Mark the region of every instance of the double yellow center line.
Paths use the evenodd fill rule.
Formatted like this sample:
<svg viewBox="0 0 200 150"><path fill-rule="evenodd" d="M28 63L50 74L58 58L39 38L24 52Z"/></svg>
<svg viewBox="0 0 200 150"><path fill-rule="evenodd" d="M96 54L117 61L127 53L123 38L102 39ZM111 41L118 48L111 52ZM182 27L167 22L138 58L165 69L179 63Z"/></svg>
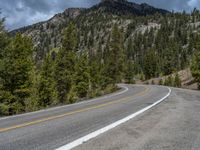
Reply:
<svg viewBox="0 0 200 150"><path fill-rule="evenodd" d="M115 101L104 103L105 104L96 105L86 108L81 109L59 115L48 117L41 119L25 123L9 127L5 128L0 128L0 133L16 129L25 127L37 124L44 122L53 120L68 116L88 111L101 108L107 106L114 104L116 104L126 101L126 102L132 100L133 96L128 96L130 97L123 98ZM145 87L145 90L139 93L134 95L135 96L141 96L148 92L149 90L149 88Z"/></svg>

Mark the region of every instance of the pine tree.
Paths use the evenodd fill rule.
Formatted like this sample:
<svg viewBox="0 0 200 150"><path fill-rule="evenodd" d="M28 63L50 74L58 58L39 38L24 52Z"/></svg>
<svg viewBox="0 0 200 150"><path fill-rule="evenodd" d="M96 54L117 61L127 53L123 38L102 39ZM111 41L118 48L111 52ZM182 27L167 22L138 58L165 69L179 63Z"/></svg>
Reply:
<svg viewBox="0 0 200 150"><path fill-rule="evenodd" d="M38 88L39 78L38 80L39 76L37 74L38 71L36 66L34 66L34 67L30 73L30 79L32 82L32 88L30 97L28 101L26 101L25 112L31 112L39 110L42 107L39 107L38 98Z"/></svg>
<svg viewBox="0 0 200 150"><path fill-rule="evenodd" d="M181 80L178 73L176 73L174 81L174 85L175 87L179 87L180 89L181 85Z"/></svg>
<svg viewBox="0 0 200 150"><path fill-rule="evenodd" d="M128 60L127 64L125 65L127 65L125 73L125 78L128 84L129 83L134 83L134 62L132 60Z"/></svg>
<svg viewBox="0 0 200 150"><path fill-rule="evenodd" d="M90 97L94 97L99 96L102 90L106 89L106 88L108 85L108 80L106 76L105 75L105 64L103 63L99 63L99 61L97 57L96 59L95 59L91 61L90 60L89 67L90 80L88 95Z"/></svg>
<svg viewBox="0 0 200 150"><path fill-rule="evenodd" d="M72 23L70 23L64 32L62 44L62 47L59 52L56 58L56 62L54 74L56 83L56 87L58 94L58 99L59 99L61 103L69 103L68 99L68 95L67 95L70 91L74 83L73 82L75 70L76 56L75 50L77 45L77 34L75 25Z"/></svg>
<svg viewBox="0 0 200 150"><path fill-rule="evenodd" d="M5 47L8 45L9 41L7 33L4 28L4 19L1 19L0 17L0 60L2 58Z"/></svg>
<svg viewBox="0 0 200 150"><path fill-rule="evenodd" d="M54 62L51 57L49 53L44 60L39 76L39 82L37 87L37 91L38 103L39 107L43 108L46 107L57 104L57 92L55 88L55 82L53 77L54 65L55 65Z"/></svg>
<svg viewBox="0 0 200 150"><path fill-rule="evenodd" d="M157 75L157 67L158 69L157 65L158 67L157 61L158 63L157 58L157 56L156 56L154 51L152 50L151 50L145 55L144 60L144 70L143 68L144 74L146 79L151 79L149 78L156 77Z"/></svg>
<svg viewBox="0 0 200 150"><path fill-rule="evenodd" d="M114 84L118 82L121 82L123 78L124 72L124 62L125 56L122 41L122 36L119 29L117 25L115 24L112 30L111 40L109 46L109 56L106 56L110 59L108 59L108 63L106 64L106 68L105 72L107 77L108 77L109 81L108 82L112 84Z"/></svg>
<svg viewBox="0 0 200 150"><path fill-rule="evenodd" d="M192 74L194 78L198 85L199 90L200 88L200 51L199 51L193 56L192 65L191 63L191 68Z"/></svg>
<svg viewBox="0 0 200 150"><path fill-rule="evenodd" d="M82 54L78 59L76 64L75 67L75 83L78 96L78 97L82 98L87 96L89 88L90 80L90 75L89 70L90 72L89 63L89 62L86 54Z"/></svg>
<svg viewBox="0 0 200 150"><path fill-rule="evenodd" d="M33 61L32 57L33 47L31 40L26 37L22 36L21 34L17 34L12 40L8 47L3 53L3 57L1 61L1 65L0 76L2 84L0 97L0 101L5 104L7 105L7 113L10 114L17 114L25 111L25 106L30 97L32 89L32 83L31 79L30 74L33 68Z"/></svg>
<svg viewBox="0 0 200 150"><path fill-rule="evenodd" d="M5 62L4 57L6 50L5 50L9 42L7 36L7 34L4 28L4 19L0 19L0 116L3 115L8 115L9 113L9 108L8 101L3 97L4 96L2 95L7 93L4 93L3 88L3 82L4 78L2 78L3 74L3 70L5 70L4 65Z"/></svg>
<svg viewBox="0 0 200 150"><path fill-rule="evenodd" d="M62 42L62 47L66 52L66 53L70 51L73 52L74 52L77 47L77 40L78 42L77 35L77 29L74 23L70 22L67 28L64 30Z"/></svg>
<svg viewBox="0 0 200 150"><path fill-rule="evenodd" d="M133 59L134 57L134 55L133 42L131 37L128 41L126 52L126 58L129 59Z"/></svg>
<svg viewBox="0 0 200 150"><path fill-rule="evenodd" d="M165 61L164 62L163 71L164 75L168 75L172 73L173 69L173 67L172 63L174 63L174 62L173 58L174 54L171 48L166 48L165 50L166 52L164 56L165 58L164 59Z"/></svg>

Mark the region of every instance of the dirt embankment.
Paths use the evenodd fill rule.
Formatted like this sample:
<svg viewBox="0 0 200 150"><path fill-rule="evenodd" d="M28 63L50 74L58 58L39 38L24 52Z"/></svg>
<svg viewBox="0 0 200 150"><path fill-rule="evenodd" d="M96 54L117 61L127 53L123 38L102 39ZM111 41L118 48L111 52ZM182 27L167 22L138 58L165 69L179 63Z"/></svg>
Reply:
<svg viewBox="0 0 200 150"><path fill-rule="evenodd" d="M194 90L197 90L198 88L197 83L195 82L193 77L192 76L190 69L189 68L178 72L178 74L180 78L182 84L182 88ZM146 81L140 82L142 81L137 81L137 84L151 84L153 83L158 85L160 80L162 79L164 82L169 76L163 76L165 77L154 78ZM176 74L175 73L170 76L174 77L175 77Z"/></svg>

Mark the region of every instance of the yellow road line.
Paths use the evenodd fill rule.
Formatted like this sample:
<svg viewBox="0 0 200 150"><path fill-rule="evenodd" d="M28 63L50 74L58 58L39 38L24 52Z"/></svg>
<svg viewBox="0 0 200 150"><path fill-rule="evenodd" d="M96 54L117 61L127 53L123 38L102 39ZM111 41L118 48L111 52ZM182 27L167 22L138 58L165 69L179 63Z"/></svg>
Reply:
<svg viewBox="0 0 200 150"><path fill-rule="evenodd" d="M120 103L121 102L126 101L126 102L131 100L133 100L128 98L133 98L133 96L129 96L129 97L124 98L111 102L109 102L102 104L94 106L93 106L86 108L74 111L59 115L54 116L41 119L25 123L13 126L6 128L0 128L0 133L3 132L4 132L16 129L21 128L28 126L34 125L40 123L53 120L57 119L71 115L92 110L100 108L114 104ZM150 89L145 87L145 90L139 93L134 95L135 96L141 96L148 92L149 90Z"/></svg>

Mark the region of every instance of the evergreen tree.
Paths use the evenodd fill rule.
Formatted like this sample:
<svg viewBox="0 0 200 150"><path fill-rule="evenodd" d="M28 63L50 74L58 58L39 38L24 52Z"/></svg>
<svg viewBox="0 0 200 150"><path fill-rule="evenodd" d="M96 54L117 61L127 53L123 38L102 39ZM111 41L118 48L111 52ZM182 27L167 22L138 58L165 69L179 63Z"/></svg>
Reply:
<svg viewBox="0 0 200 150"><path fill-rule="evenodd" d="M78 97L82 98L87 96L89 88L90 80L90 75L89 70L90 72L89 63L89 62L86 54L82 54L78 59L76 64L75 67L75 83L78 96Z"/></svg>
<svg viewBox="0 0 200 150"><path fill-rule="evenodd" d="M125 74L125 78L128 84L129 83L134 83L134 62L132 60L128 60L127 64L125 65L127 65L126 68Z"/></svg>
<svg viewBox="0 0 200 150"><path fill-rule="evenodd" d="M164 63L163 70L164 75L168 75L172 73L173 69L173 64L174 62L173 57L174 59L174 54L171 48L169 48L165 49L166 52L164 56L163 55L164 59Z"/></svg>
<svg viewBox="0 0 200 150"><path fill-rule="evenodd" d="M4 19L1 19L0 17L0 60L3 56L3 52L6 52L4 50L7 45L8 45L9 41L7 34L7 33L4 28Z"/></svg>
<svg viewBox="0 0 200 150"><path fill-rule="evenodd" d="M174 81L174 85L175 87L179 87L180 89L181 85L181 80L178 73L176 73Z"/></svg>
<svg viewBox="0 0 200 150"><path fill-rule="evenodd" d="M195 80L198 84L198 88L200 89L200 51L198 51L194 56L192 61L191 68L192 74L195 79Z"/></svg>
<svg viewBox="0 0 200 150"><path fill-rule="evenodd" d="M51 106L49 105L54 105L58 103L57 100L57 92L55 88L55 82L53 77L54 65L55 65L54 62L51 57L50 54L48 54L45 59L42 66L39 76L39 79L37 89L38 104L40 108Z"/></svg>
<svg viewBox="0 0 200 150"><path fill-rule="evenodd" d="M74 23L70 22L67 28L64 30L62 42L62 49L67 52L74 52L77 47L77 40L78 42L77 35L77 29Z"/></svg>
<svg viewBox="0 0 200 150"><path fill-rule="evenodd" d="M107 81L108 81L107 77L105 75L105 64L103 64L99 63L98 58L94 59L96 60L91 61L89 65L90 67L89 66L90 82L89 87L88 96L91 97L99 96L101 91L105 89L107 87L108 83Z"/></svg>
<svg viewBox="0 0 200 150"><path fill-rule="evenodd" d="M28 101L26 101L25 113L26 112L31 112L39 110L42 107L39 107L38 98L38 88L39 78L38 80L39 76L37 75L37 71L38 71L35 65L34 67L30 73L30 79L32 82L32 89L30 97Z"/></svg>
<svg viewBox="0 0 200 150"><path fill-rule="evenodd" d="M129 60L134 58L134 55L133 42L131 37L128 41L126 52L126 58L129 59Z"/></svg>
<svg viewBox="0 0 200 150"><path fill-rule="evenodd" d="M158 69L157 65L158 67L157 62L157 56L156 56L154 51L152 50L151 50L145 55L144 60L144 74L146 79L149 79L153 77L156 77L157 73L157 67Z"/></svg>
<svg viewBox="0 0 200 150"><path fill-rule="evenodd" d="M2 77L3 73L2 75L3 72L2 72L4 68L4 65L3 67L4 63L3 56L6 51L5 49L8 44L8 40L7 35L4 29L4 19L0 19L0 93L2 96L3 92L3 81ZM6 100L1 96L0 97L0 116L4 114L7 114L5 115L9 114L9 110L8 101Z"/></svg>
<svg viewBox="0 0 200 150"><path fill-rule="evenodd" d="M77 34L75 25L72 23L70 23L66 29L65 29L63 37L62 47L60 50L56 59L55 71L54 73L56 84L56 88L58 92L58 99L59 99L61 103L69 103L68 99L68 95L67 95L70 91L74 83L73 82L75 70L76 56L75 50L77 45Z"/></svg>
<svg viewBox="0 0 200 150"><path fill-rule="evenodd" d="M17 34L12 40L8 47L7 47L3 53L3 56L1 60L0 76L2 84L1 88L0 101L5 105L7 105L6 112L5 114L17 114L22 112L25 111L25 106L30 97L32 89L32 83L31 79L30 74L33 68L33 61L32 57L33 47L31 40L26 37L22 36L21 34Z"/></svg>
<svg viewBox="0 0 200 150"><path fill-rule="evenodd" d="M106 64L106 68L105 72L107 77L108 77L109 81L108 82L112 84L114 84L118 82L121 82L123 78L124 72L124 62L125 57L124 52L122 41L122 36L118 27L117 24L115 24L112 30L112 34L110 43L109 48L109 56L106 56L110 59L108 59L108 63Z"/></svg>

